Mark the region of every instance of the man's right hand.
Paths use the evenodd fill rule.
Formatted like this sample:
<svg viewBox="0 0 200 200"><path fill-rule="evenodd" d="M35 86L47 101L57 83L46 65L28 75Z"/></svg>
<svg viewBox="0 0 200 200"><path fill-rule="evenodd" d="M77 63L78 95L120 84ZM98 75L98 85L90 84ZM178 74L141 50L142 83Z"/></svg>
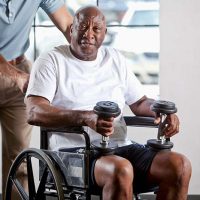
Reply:
<svg viewBox="0 0 200 200"><path fill-rule="evenodd" d="M107 137L108 136L112 135L114 132L114 127L113 125L114 117L108 118L104 118L98 117L96 128L96 132L100 133L102 135Z"/></svg>
<svg viewBox="0 0 200 200"><path fill-rule="evenodd" d="M114 122L114 117L106 118L99 117L99 116L92 111L90 111L87 113L88 115L87 117L86 115L85 124L88 126L92 129L96 131L98 133L102 135L107 137L108 136L112 135L114 131L113 120Z"/></svg>

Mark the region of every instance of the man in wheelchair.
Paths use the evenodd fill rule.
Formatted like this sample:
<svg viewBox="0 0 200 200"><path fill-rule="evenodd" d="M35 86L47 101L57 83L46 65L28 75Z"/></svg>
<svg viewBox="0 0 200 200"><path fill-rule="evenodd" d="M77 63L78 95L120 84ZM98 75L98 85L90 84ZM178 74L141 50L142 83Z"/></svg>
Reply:
<svg viewBox="0 0 200 200"><path fill-rule="evenodd" d="M122 111L126 103L135 115L155 117L155 123L159 123L160 119L150 108L154 100L146 97L143 92L141 84L127 66L125 58L115 49L101 46L106 33L106 26L105 17L97 7L89 6L80 9L76 12L73 23L71 27L71 44L57 47L37 59L32 70L26 97L26 102L28 113L28 121L30 124L48 127L75 126L84 126L89 133L91 141L105 136L109 136L119 142L120 147L116 149L114 155L101 156L93 158L91 170L92 187L98 187L102 189L102 196L104 200L131 200L133 196L134 186L150 185L159 184L159 189L157 193L157 199L164 200L186 200L191 172L191 166L189 161L185 156L175 152L169 151L151 151L143 145L134 143L124 147L122 142L126 140L126 128L121 114L116 118L99 116L92 110L97 102L105 100L116 102ZM56 150L63 147L72 148L82 147L84 145L82 136L68 133L64 134L52 133L49 142L50 148ZM174 114L168 114L166 120L167 127L164 132L166 137L170 137L179 132L179 122L178 117Z"/></svg>

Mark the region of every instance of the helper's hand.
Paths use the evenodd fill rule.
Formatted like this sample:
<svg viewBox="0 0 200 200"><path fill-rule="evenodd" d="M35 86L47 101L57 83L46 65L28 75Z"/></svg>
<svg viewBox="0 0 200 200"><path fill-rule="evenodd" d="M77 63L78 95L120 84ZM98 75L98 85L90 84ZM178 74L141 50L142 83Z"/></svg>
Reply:
<svg viewBox="0 0 200 200"><path fill-rule="evenodd" d="M167 115L167 116L165 120L164 120L162 128L162 132L166 137L167 138L171 137L179 132L179 127L180 123L178 118L176 114L171 114ZM159 124L161 119L159 118L161 117L157 116L154 122L156 123L154 124Z"/></svg>
<svg viewBox="0 0 200 200"><path fill-rule="evenodd" d="M20 90L24 93L25 93L28 85L29 79L29 74L26 73L21 70L18 69L6 61L6 60L1 54L0 56L0 75L4 78L9 79L15 82L18 86Z"/></svg>
<svg viewBox="0 0 200 200"><path fill-rule="evenodd" d="M113 117L109 118L104 118L100 117L92 111L89 111L89 115L88 116L85 120L86 125L88 126L100 134L107 137L108 136L112 135L114 131L114 128L113 123L114 119Z"/></svg>
<svg viewBox="0 0 200 200"><path fill-rule="evenodd" d="M12 70L13 70L13 66L8 63L5 58L1 55L0 56L0 75L5 78L8 78L13 79L13 78L15 75Z"/></svg>
<svg viewBox="0 0 200 200"><path fill-rule="evenodd" d="M16 82L19 88L22 92L22 93L26 93L27 87L28 87L29 79L29 74L25 73L26 72L22 72L18 74L17 74L16 78Z"/></svg>

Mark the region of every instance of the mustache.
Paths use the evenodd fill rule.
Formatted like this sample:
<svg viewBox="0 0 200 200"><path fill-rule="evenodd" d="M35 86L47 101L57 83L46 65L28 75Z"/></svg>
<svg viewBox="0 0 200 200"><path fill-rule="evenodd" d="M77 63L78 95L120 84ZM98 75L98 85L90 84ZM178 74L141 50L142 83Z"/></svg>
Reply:
<svg viewBox="0 0 200 200"><path fill-rule="evenodd" d="M91 45L95 45L95 42L94 41L90 41L86 39L82 39L81 41L80 39L80 44L86 44Z"/></svg>

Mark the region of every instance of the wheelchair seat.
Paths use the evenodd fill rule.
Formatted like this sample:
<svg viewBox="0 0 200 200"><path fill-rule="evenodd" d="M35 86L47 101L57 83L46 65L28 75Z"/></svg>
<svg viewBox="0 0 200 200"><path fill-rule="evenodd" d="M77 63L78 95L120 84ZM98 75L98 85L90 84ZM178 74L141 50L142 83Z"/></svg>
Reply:
<svg viewBox="0 0 200 200"><path fill-rule="evenodd" d="M41 149L36 149L32 148L25 150L18 155L10 169L6 187L6 200L12 200L12 188L15 187L22 199L45 200L47 196L52 196L60 200L68 199L75 200L90 200L92 195L101 195L101 192L98 188L95 192L90 190L89 168L91 152L90 138L89 137L82 127L75 127L49 128L41 127L40 144ZM76 134L82 134L85 139L85 146L83 150L78 152L70 152L61 150L58 152L52 151L48 149L48 132L52 131L73 133ZM124 117L127 126L132 126L151 127L158 128L154 123L154 119L147 117ZM28 191L24 188L17 175L17 169L23 162L27 162L28 186ZM159 189L157 185L152 187L145 187L134 190L134 195L136 200L140 199L138 194L149 192L155 192ZM67 157L67 162L63 162L63 157ZM34 174L39 171L39 176ZM35 171L34 167L37 165L38 167Z"/></svg>

